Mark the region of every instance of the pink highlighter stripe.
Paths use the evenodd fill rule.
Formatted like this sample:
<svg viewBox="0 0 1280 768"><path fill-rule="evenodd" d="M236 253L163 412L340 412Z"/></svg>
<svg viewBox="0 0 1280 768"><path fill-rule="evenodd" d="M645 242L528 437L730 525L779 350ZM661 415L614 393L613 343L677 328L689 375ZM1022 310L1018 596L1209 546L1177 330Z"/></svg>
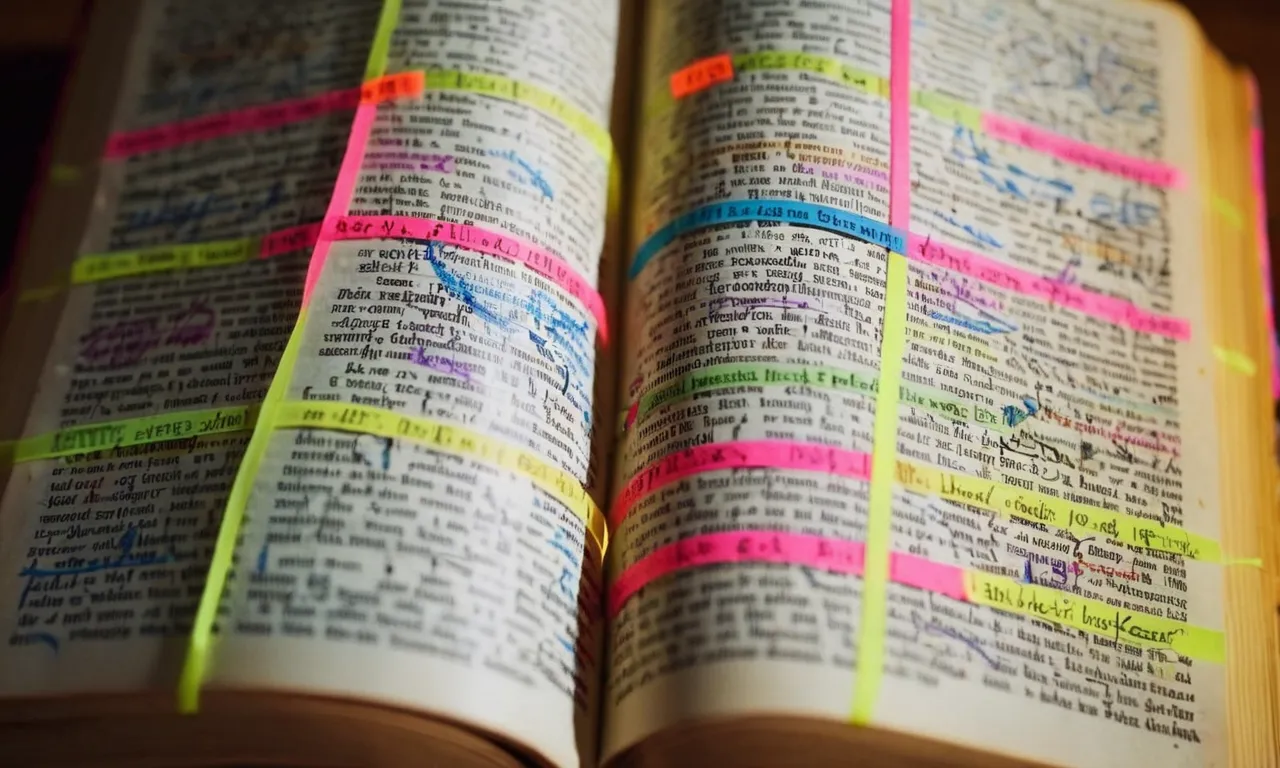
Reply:
<svg viewBox="0 0 1280 768"><path fill-rule="evenodd" d="M930 264L961 273L1000 288L1062 306L1139 332L1164 336L1185 342L1191 338L1190 322L1184 318L1150 313L1125 300L1090 291L1052 279L1039 276L1012 266L1006 265L979 254L912 233L909 237L908 257L915 261Z"/></svg>
<svg viewBox="0 0 1280 768"><path fill-rule="evenodd" d="M1167 164L1130 156L1063 136L1029 124L991 113L984 113L982 117L983 131L992 137L1051 155L1066 162L1120 176L1150 185L1169 188L1181 188L1186 180L1180 170Z"/></svg>
<svg viewBox="0 0 1280 768"><path fill-rule="evenodd" d="M612 619L638 591L663 576L689 568L728 563L766 563L800 565L838 574L862 575L865 563L865 543L811 535L758 530L709 534L690 537L659 548L623 570L609 590L608 613ZM947 596L962 601L967 600L963 568L939 563L902 552L891 552L890 557L890 581Z"/></svg>
<svg viewBox="0 0 1280 768"><path fill-rule="evenodd" d="M769 531L743 531L702 535L684 539L658 549L624 570L609 590L608 607L610 617L616 616L626 601L642 588L662 576L688 568L727 563L772 563L805 565L836 573L861 574L864 566L864 543L815 536Z"/></svg>
<svg viewBox="0 0 1280 768"><path fill-rule="evenodd" d="M287 100L164 124L150 128L116 133L109 137L104 155L108 159L117 159L139 154L158 151L189 143L240 133L265 130L314 118L322 114L339 110L356 108L361 100L361 88L326 92L315 96Z"/></svg>
<svg viewBox="0 0 1280 768"><path fill-rule="evenodd" d="M334 186L325 221L330 222L343 216L347 210L362 167L364 154L377 113L377 104L364 103L357 108L353 121L348 143ZM302 302L304 308L308 306L313 292L318 282L329 251L330 240L321 237L317 243L308 267Z"/></svg>
<svg viewBox="0 0 1280 768"><path fill-rule="evenodd" d="M910 42L911 20L911 7L909 2L892 2L891 7L891 35L895 38L891 41L890 82L890 163L889 224L904 232L910 228L910 152L911 135L909 119L911 57ZM894 72L904 76L893 76Z"/></svg>
<svg viewBox="0 0 1280 768"><path fill-rule="evenodd" d="M870 454L828 446L788 441L738 441L703 445L692 447L656 460L635 474L616 498L609 523L616 529L621 524L635 504L657 490L690 475L725 469L752 468L807 470L864 480L869 477Z"/></svg>
<svg viewBox="0 0 1280 768"><path fill-rule="evenodd" d="M915 587L926 591L947 596L962 601L967 601L968 597L965 584L964 569L958 566L939 563L904 552L892 552L890 559L890 580L903 585Z"/></svg>
<svg viewBox="0 0 1280 768"><path fill-rule="evenodd" d="M329 112L355 108L362 104L372 104L422 93L425 85L425 72L411 71L380 77L366 82L359 87L325 92L314 96L279 101L165 124L145 129L116 133L109 137L103 156L113 159L162 150L185 144L241 133L266 130L311 119Z"/></svg>
<svg viewBox="0 0 1280 768"><path fill-rule="evenodd" d="M407 216L388 216L349 216L327 217L322 237L327 240L403 238L441 242L466 248L524 265L554 282L580 301L596 319L601 342L608 343L607 318L603 299L593 286L561 258L540 247L510 235L464 224Z"/></svg>
<svg viewBox="0 0 1280 768"><path fill-rule="evenodd" d="M1273 400L1280 400L1280 348L1277 344L1274 311L1274 297L1272 291L1271 261L1267 220L1267 200L1265 178L1264 132L1261 121L1260 102L1256 81L1251 75L1247 79L1252 125L1251 129L1252 187L1259 213L1255 218L1256 234L1259 250L1259 262L1265 299L1267 330L1272 352L1272 376Z"/></svg>
<svg viewBox="0 0 1280 768"><path fill-rule="evenodd" d="M313 246L317 243L321 229L321 223L311 223L288 228L269 233L261 238L259 249L259 258L267 258Z"/></svg>

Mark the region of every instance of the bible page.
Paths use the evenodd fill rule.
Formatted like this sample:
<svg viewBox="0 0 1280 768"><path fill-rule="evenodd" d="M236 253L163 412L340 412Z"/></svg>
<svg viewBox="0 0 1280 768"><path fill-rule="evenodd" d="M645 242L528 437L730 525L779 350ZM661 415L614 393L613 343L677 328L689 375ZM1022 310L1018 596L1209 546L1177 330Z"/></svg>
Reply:
<svg viewBox="0 0 1280 768"><path fill-rule="evenodd" d="M609 126L619 9L608 3L565 0L518 5L488 1L462 8L426 0L405 0L391 35L386 77L422 74L422 95L388 103L357 119L343 172L313 263L302 314L277 381L281 395L254 435L262 455L242 471L247 498L236 563L224 596L207 689L272 690L359 698L433 714L515 741L558 766L594 764L602 634L602 554L608 542L602 514L590 494L603 476L592 446L596 432L597 350L609 334L598 288L612 153Z"/></svg>
<svg viewBox="0 0 1280 768"><path fill-rule="evenodd" d="M621 456L609 515L612 537L607 604L610 626L603 754L607 760L667 727L713 717L787 715L866 724L1057 765L1199 765L1225 762L1223 591L1210 350L1199 250L1202 241L1193 31L1181 16L1155 5L1077 0L1056 3L844 0L824 4L732 0L717 4L652 2L644 42L640 139L624 347Z"/></svg>

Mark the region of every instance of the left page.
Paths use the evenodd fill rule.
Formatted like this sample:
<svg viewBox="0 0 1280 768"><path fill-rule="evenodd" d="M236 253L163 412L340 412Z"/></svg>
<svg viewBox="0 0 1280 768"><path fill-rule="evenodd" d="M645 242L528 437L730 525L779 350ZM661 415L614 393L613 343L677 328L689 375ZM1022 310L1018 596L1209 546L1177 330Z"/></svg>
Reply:
<svg viewBox="0 0 1280 768"><path fill-rule="evenodd" d="M237 561L224 597L207 690L262 690L350 697L421 711L502 737L558 766L593 764L600 657L600 559L608 538L592 493L604 473L593 455L598 349L608 334L599 290L612 150L608 131L618 24L616 5L585 0L556 0L512 8L496 0L460 8L432 0L406 0L391 35L386 77L421 72L426 92L358 116L321 244L315 252L300 319L257 432L240 480L247 495Z"/></svg>
<svg viewBox="0 0 1280 768"><path fill-rule="evenodd" d="M0 509L0 697L173 690L222 512L253 422L295 319L305 276L308 232L322 220L356 105L345 93L359 87L381 1L201 3L155 0L142 8L108 146L100 163L95 207L72 274L48 292L65 303Z"/></svg>

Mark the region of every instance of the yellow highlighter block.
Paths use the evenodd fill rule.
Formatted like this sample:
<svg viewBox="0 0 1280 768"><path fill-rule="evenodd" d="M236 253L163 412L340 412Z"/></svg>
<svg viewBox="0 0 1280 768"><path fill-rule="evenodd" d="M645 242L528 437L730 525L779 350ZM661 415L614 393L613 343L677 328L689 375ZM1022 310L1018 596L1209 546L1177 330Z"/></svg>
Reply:
<svg viewBox="0 0 1280 768"><path fill-rule="evenodd" d="M1183 656L1215 663L1225 663L1225 638L1224 633L1145 613L1112 606L1104 602L1078 597L1050 587L1025 583L979 571L966 571L965 576L966 597L971 602L1062 625L1139 647L1170 649Z"/></svg>
<svg viewBox="0 0 1280 768"><path fill-rule="evenodd" d="M977 507L1007 518L1017 518L1040 523L1081 535L1104 535L1112 540L1209 562L1223 562L1222 552L1218 542L1171 525L1102 508L1063 499L986 479L899 460L897 467L898 483L906 489L940 497L953 502Z"/></svg>
<svg viewBox="0 0 1280 768"><path fill-rule="evenodd" d="M165 246L139 250L82 255L72 264L71 283L81 284L183 268L196 268L245 262L255 257L258 251L258 239L245 238L171 246Z"/></svg>

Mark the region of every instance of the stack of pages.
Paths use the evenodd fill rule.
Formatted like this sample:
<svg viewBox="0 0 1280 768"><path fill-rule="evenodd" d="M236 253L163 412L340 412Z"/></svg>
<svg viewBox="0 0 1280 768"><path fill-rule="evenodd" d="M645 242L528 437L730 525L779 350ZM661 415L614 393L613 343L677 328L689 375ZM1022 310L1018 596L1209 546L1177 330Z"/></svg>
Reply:
<svg viewBox="0 0 1280 768"><path fill-rule="evenodd" d="M1271 406L1276 377L1257 92L1176 5L1135 0L513 0L125 0L97 4L8 294L0 380L0 763L18 766L348 765L547 766L1276 766L1280 758L1277 625L1280 551Z"/></svg>

